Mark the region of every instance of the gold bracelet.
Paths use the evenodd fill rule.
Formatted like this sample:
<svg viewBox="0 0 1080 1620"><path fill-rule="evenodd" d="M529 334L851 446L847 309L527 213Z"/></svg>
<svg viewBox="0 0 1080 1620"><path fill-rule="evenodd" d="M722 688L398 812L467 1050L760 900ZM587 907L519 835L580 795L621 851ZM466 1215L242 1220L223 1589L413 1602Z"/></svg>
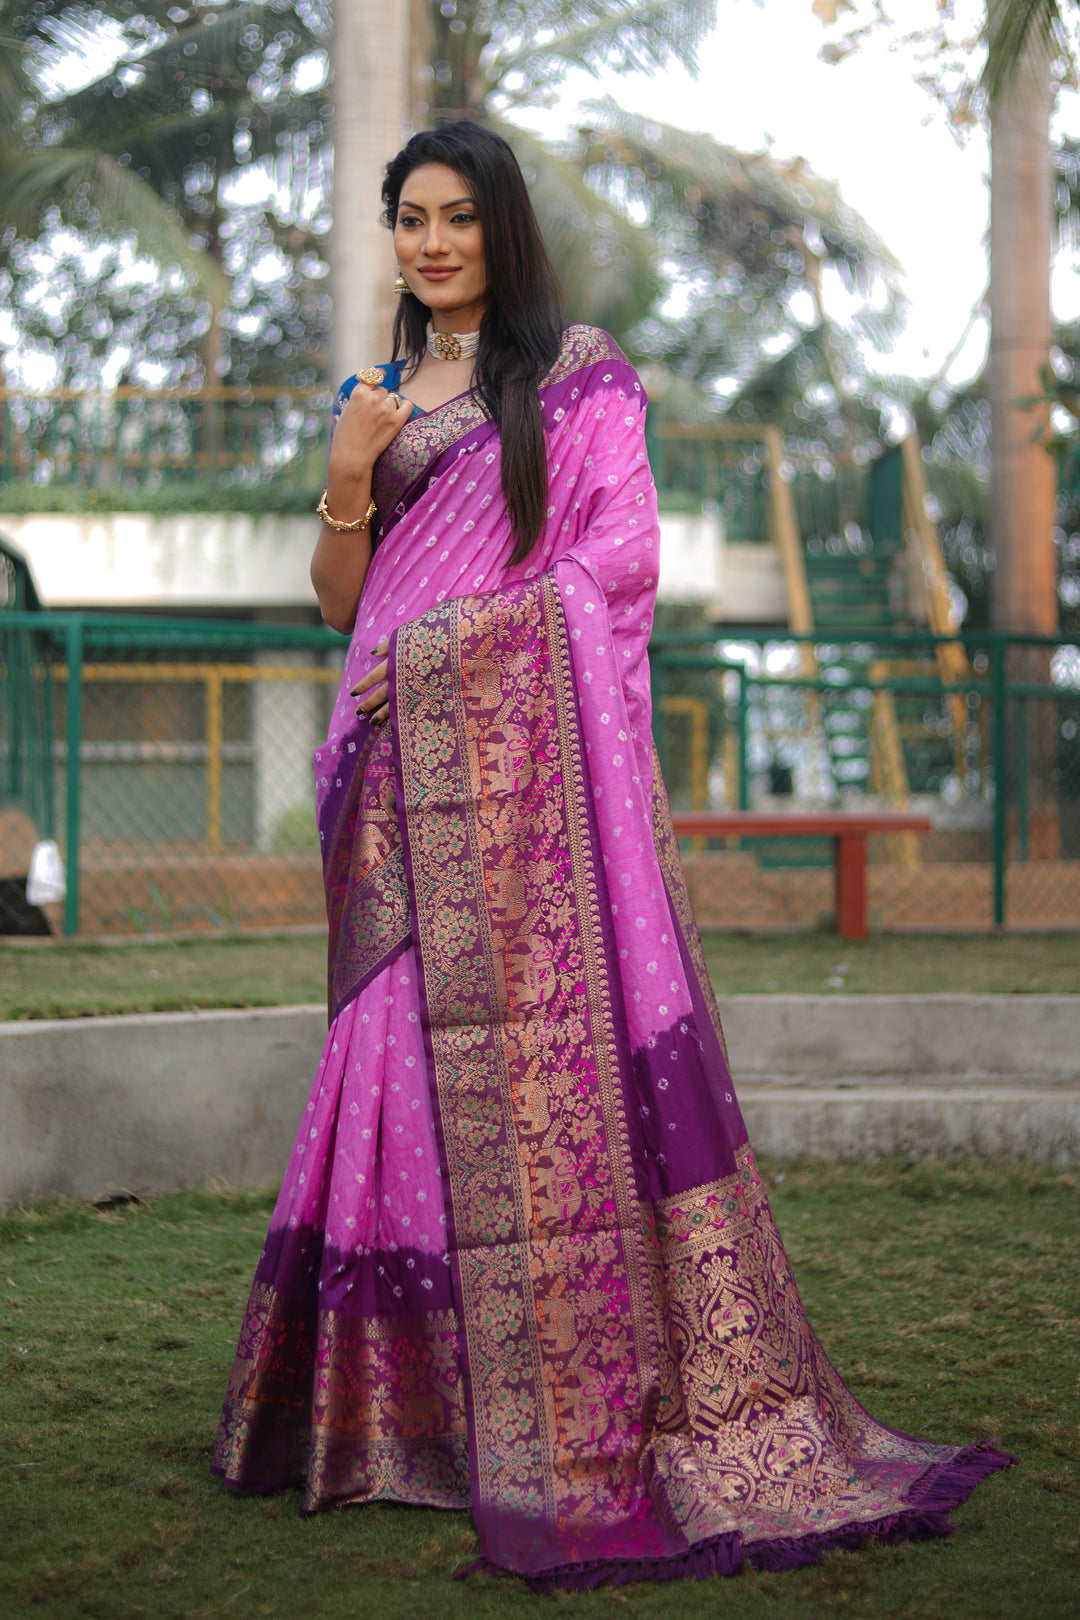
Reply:
<svg viewBox="0 0 1080 1620"><path fill-rule="evenodd" d="M325 489L316 508L316 513L327 526L338 532L354 532L367 528L377 510L376 503L372 499L364 516L352 521L345 521L336 519L330 515L326 504L327 492Z"/></svg>

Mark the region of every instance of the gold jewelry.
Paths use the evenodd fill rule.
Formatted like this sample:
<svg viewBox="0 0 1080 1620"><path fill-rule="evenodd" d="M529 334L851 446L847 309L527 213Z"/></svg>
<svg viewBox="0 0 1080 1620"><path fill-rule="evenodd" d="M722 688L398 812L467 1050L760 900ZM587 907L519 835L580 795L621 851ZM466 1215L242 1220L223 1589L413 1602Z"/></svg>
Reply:
<svg viewBox="0 0 1080 1620"><path fill-rule="evenodd" d="M327 492L325 489L316 509L316 513L326 525L337 532L353 532L367 528L377 509L375 502L371 501L365 515L361 518L351 521L346 521L333 518L328 511L326 503Z"/></svg>
<svg viewBox="0 0 1080 1620"><path fill-rule="evenodd" d="M479 345L479 331L465 334L451 333L436 333L429 321L426 332L426 346L429 353L438 358L446 360L455 360L476 355Z"/></svg>
<svg viewBox="0 0 1080 1620"><path fill-rule="evenodd" d="M373 387L380 386L385 376L384 368L372 366L362 368L356 373L358 381Z"/></svg>
<svg viewBox="0 0 1080 1620"><path fill-rule="evenodd" d="M393 291L396 295L401 296L407 294L410 289L400 269L393 285Z"/></svg>

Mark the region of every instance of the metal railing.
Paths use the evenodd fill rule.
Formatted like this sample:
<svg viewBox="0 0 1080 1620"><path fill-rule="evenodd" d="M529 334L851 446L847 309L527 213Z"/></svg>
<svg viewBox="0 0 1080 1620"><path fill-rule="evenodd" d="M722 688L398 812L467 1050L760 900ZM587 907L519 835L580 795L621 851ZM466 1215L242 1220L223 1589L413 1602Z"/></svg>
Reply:
<svg viewBox="0 0 1080 1620"><path fill-rule="evenodd" d="M273 926L319 922L322 915L310 756L323 740L346 649L346 640L325 628L72 614L0 613L0 849L5 805L29 816L40 837L55 837L63 847L68 876L62 926L68 935L86 930L86 882L93 888L89 931L101 933L179 926ZM297 863L309 866L307 892L294 880L278 905L263 892Z"/></svg>
<svg viewBox="0 0 1080 1620"><path fill-rule="evenodd" d="M80 488L145 487L214 480L255 472L274 473L310 458L314 479L325 462L332 394L328 388L274 386L154 390L123 386L111 391L52 390L38 393L0 388L0 483L23 481Z"/></svg>
<svg viewBox="0 0 1080 1620"><path fill-rule="evenodd" d="M933 833L897 833L871 841L871 927L1080 926L1080 648L1063 641L955 631L947 640L963 644L965 679L943 680L937 654L943 638L917 633L828 642L779 631L656 631L651 647L656 741L676 809L911 808L930 817ZM325 733L345 650L344 638L317 627L12 611L0 613L0 856L7 816L61 843L68 872L62 924L68 934L317 925L324 916L310 762ZM701 903L702 921L743 926L812 922L831 856L806 838L688 849L688 869L720 899ZM816 674L803 674L805 646L812 650ZM744 911L731 910L739 884Z"/></svg>
<svg viewBox="0 0 1080 1620"><path fill-rule="evenodd" d="M878 864L905 868L911 875L909 916L897 901L892 921L919 925L918 888L934 881L933 867L960 867L985 890L985 918L963 925L1004 927L1014 912L1029 926L1080 925L1080 649L1063 639L1022 637L988 631L861 636L846 644L776 631L656 631L650 649L658 748L673 801L680 809L700 808L699 767L691 763L680 731L665 721L674 693L692 690L709 706L709 809L833 806L925 809L936 827L929 839L905 832L877 842ZM814 853L805 847L757 852L774 867L810 864ZM942 679L940 657L943 646L965 678ZM801 648L811 642L820 673L803 675ZM1019 909L1010 906L1010 884L1025 897Z"/></svg>

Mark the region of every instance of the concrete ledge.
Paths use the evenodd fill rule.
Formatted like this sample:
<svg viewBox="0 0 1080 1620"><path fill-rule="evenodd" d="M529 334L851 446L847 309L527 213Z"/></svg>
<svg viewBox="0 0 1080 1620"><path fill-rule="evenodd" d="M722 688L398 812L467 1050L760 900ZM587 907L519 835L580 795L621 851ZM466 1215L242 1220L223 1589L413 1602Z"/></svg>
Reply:
<svg viewBox="0 0 1080 1620"><path fill-rule="evenodd" d="M852 996L772 995L719 998L735 1079L827 1079L852 1076L953 1076L969 1081L986 1078L1023 1083L1033 1079L1080 1084L1080 995L942 995Z"/></svg>
<svg viewBox="0 0 1080 1620"><path fill-rule="evenodd" d="M1080 1088L1024 1086L931 1087L879 1085L862 1090L842 1084L829 1087L785 1087L748 1083L739 1088L739 1097L751 1142L759 1153L794 1158L866 1160L889 1154L905 1154L918 1159L961 1153L983 1156L1010 1155L1065 1165L1080 1161Z"/></svg>
<svg viewBox="0 0 1080 1620"><path fill-rule="evenodd" d="M779 1155L864 1158L897 1151L925 1157L948 1152L1016 1153L1061 1163L1080 1161L1080 996L817 997L777 995L728 997L720 1000L739 1094L752 1140L760 1151ZM237 1185L262 1185L280 1177L315 1073L327 1029L322 1006L0 1024L0 1205L56 1196L92 1197L115 1185L148 1195L221 1177Z"/></svg>
<svg viewBox="0 0 1080 1620"><path fill-rule="evenodd" d="M262 1185L280 1178L312 1083L326 1033L326 1008L318 1006L0 1024L0 1205L55 1196L91 1198L112 1185L149 1195L222 1177L240 1186Z"/></svg>

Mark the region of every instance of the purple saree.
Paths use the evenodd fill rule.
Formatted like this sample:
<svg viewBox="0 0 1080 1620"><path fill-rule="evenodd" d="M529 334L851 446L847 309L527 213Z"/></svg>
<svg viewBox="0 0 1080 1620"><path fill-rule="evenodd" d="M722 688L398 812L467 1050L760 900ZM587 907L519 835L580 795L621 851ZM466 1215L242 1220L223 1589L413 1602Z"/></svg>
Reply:
<svg viewBox="0 0 1080 1620"><path fill-rule="evenodd" d="M799 1565L866 1537L946 1534L946 1513L1009 1457L987 1446L963 1450L910 1438L874 1421L830 1366L805 1316L743 1127L651 744L647 657L658 543L655 496L643 442L644 396L632 369L604 333L573 327L541 395L552 474L548 529L527 564L510 570L496 431L467 396L408 424L379 464L375 497L388 518L368 576L329 738L315 759L330 922L330 1033L253 1285L219 1433L214 1468L239 1489L303 1488L305 1509L380 1498L473 1510L484 1563L517 1572L539 1589ZM374 661L366 649L391 634L391 725L380 729L357 717L348 690Z"/></svg>

